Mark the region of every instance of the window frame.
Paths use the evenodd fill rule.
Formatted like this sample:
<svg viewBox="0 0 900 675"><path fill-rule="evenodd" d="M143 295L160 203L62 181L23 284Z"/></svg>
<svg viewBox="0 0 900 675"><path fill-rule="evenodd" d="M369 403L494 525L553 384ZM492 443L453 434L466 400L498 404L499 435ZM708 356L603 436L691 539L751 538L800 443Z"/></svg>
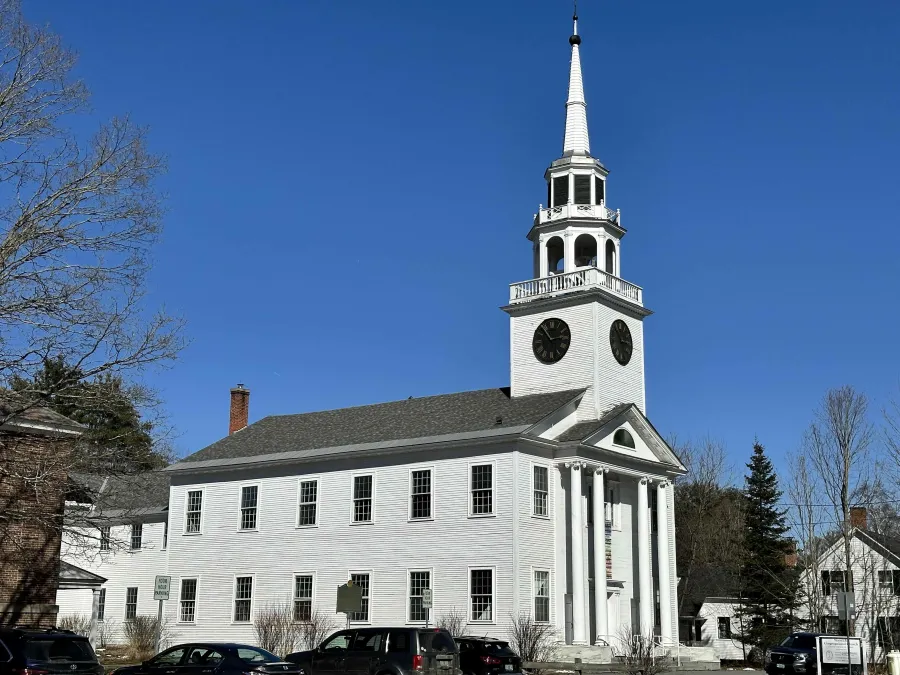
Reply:
<svg viewBox="0 0 900 675"><path fill-rule="evenodd" d="M604 488L605 492L604 511L604 517L605 523L609 523L612 530L617 531L622 531L621 504L621 481L606 478Z"/></svg>
<svg viewBox="0 0 900 675"><path fill-rule="evenodd" d="M124 608L124 621L129 621L134 619L137 615L139 596L139 587L126 587ZM130 590L134 590L134 601L132 604L129 600ZM133 615L129 617L129 606L133 604L134 611Z"/></svg>
<svg viewBox="0 0 900 675"><path fill-rule="evenodd" d="M186 536L198 536L202 535L204 531L205 511L206 499L205 495L206 489L204 485L200 487L192 487L186 490L185 489L184 507L183 511L184 519L182 534ZM190 500L190 495L197 492L201 493L199 528L197 531L188 531L188 519Z"/></svg>
<svg viewBox="0 0 900 675"><path fill-rule="evenodd" d="M633 453L637 452L637 445L634 437L635 435L628 426L623 425L619 427L613 432L612 439L612 444L614 447L623 449ZM626 445L616 442L616 436L620 431L626 433L634 445L632 446Z"/></svg>
<svg viewBox="0 0 900 675"><path fill-rule="evenodd" d="M497 621L496 617L497 613L496 596L497 578L495 566L480 566L475 565L467 567L467 613L468 623L482 625L496 625ZM474 618L473 611L472 576L472 571L491 571L491 619L487 620Z"/></svg>
<svg viewBox="0 0 900 675"><path fill-rule="evenodd" d="M298 601L296 581L298 577L311 577L312 582L310 598L310 617L314 616L316 608L317 573L314 571L301 571L292 573L292 587L291 591L292 603L292 622L302 624L307 622L296 618L296 602Z"/></svg>
<svg viewBox="0 0 900 675"><path fill-rule="evenodd" d="M98 527L99 535L99 553L109 553L111 546L111 537L112 531L111 526L107 525Z"/></svg>
<svg viewBox="0 0 900 675"><path fill-rule="evenodd" d="M321 507L322 481L319 475L298 476L296 494L295 529L307 529L319 527L321 512ZM315 517L314 524L300 524L300 507L304 504L311 504L314 502L301 502L302 490L302 484L312 482L316 482Z"/></svg>
<svg viewBox="0 0 900 675"><path fill-rule="evenodd" d="M199 599L199 576L195 576L179 577L179 586L177 612L177 616L176 623L180 624L191 625L196 624L198 611ZM194 593L193 604L193 619L189 621L182 619L182 603L185 602L183 597L184 581L194 581Z"/></svg>
<svg viewBox="0 0 900 675"><path fill-rule="evenodd" d="M433 465L408 468L408 496L407 500L408 516L408 522L427 522L435 520L435 470ZM429 509L429 517L413 517L413 474L417 472L422 472L427 470L430 474Z"/></svg>
<svg viewBox="0 0 900 675"><path fill-rule="evenodd" d="M249 482L241 484L238 488L237 532L259 532L259 523L261 486L259 482ZM254 527L250 528L243 527L243 518L244 512L243 499L244 489L256 487L256 502L254 508Z"/></svg>
<svg viewBox="0 0 900 675"><path fill-rule="evenodd" d="M550 468L548 465L531 462L531 485L532 517L549 520L551 512L550 489ZM535 473L536 469L542 469L546 474L546 498L545 502L546 506L546 514L537 513L536 506L536 497L538 492L536 488Z"/></svg>
<svg viewBox="0 0 900 675"><path fill-rule="evenodd" d="M371 471L365 471L351 474L350 481L350 525L371 525L375 523L376 484L375 473ZM355 490L357 478L363 478L368 476L371 480L371 493L369 498L370 506L370 516L369 520L356 520L356 503L358 499L361 501L366 498L357 498Z"/></svg>
<svg viewBox="0 0 900 675"><path fill-rule="evenodd" d="M131 523L131 528L129 542L130 546L129 551L140 551L143 547L143 523ZM135 542L137 542L137 546L135 546Z"/></svg>
<svg viewBox="0 0 900 675"><path fill-rule="evenodd" d="M406 623L409 625L425 625L430 622L432 615L432 609L425 610L427 614L427 619L412 619L412 598L421 596L412 596L411 592L412 588L411 582L413 573L426 573L429 575L427 588L432 591L432 603L434 594L434 568L423 568L408 568L406 575L406 588L405 593L406 615Z"/></svg>
<svg viewBox="0 0 900 675"><path fill-rule="evenodd" d="M105 621L106 597L106 593L107 589L105 587L101 587L98 591L98 604L97 621Z"/></svg>
<svg viewBox="0 0 900 675"><path fill-rule="evenodd" d="M731 617L727 616L717 616L717 631L716 633L717 639L724 640L728 640L732 639L732 632ZM726 635L723 635L722 632L723 621L727 621Z"/></svg>
<svg viewBox="0 0 900 675"><path fill-rule="evenodd" d="M488 518L497 516L496 501L497 472L495 459L486 461L474 461L468 463L468 483L467 487L468 513L468 518ZM484 513L476 513L474 510L474 498L475 494L473 470L477 467L482 467L485 466L491 466L491 480L490 495L491 511ZM480 492L486 492L487 490L481 488Z"/></svg>
<svg viewBox="0 0 900 675"><path fill-rule="evenodd" d="M531 597L532 613L535 623L544 624L551 624L553 615L553 606L552 599L553 595L552 578L552 573L549 568L537 567L531 567L532 590ZM537 617L537 599L542 596L537 596L537 590L536 575L539 573L547 573L547 603L548 607L546 620L539 620Z"/></svg>
<svg viewBox="0 0 900 675"><path fill-rule="evenodd" d="M368 586L366 598L368 601L366 615L367 613L367 620L357 620L349 617L353 615L348 615L348 626L369 626L373 625L372 611L373 607L372 600L372 594L374 570L370 569L356 569L348 570L347 577L349 581L353 575L366 575L368 578Z"/></svg>
<svg viewBox="0 0 900 675"><path fill-rule="evenodd" d="M233 574L232 593L231 620L230 623L234 625L252 625L254 618L254 596L256 589L256 575L252 573ZM245 579L247 578L251 579L249 605L248 620L238 620L235 618L236 614L237 603L239 599L237 596L238 584L238 579ZM240 598L241 602L247 600L246 598Z"/></svg>

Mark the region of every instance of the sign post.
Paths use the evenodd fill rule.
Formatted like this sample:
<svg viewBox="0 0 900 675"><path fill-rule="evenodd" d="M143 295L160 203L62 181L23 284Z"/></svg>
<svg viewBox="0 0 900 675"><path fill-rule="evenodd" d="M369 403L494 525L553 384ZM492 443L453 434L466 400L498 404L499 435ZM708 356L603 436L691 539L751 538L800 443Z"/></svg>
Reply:
<svg viewBox="0 0 900 675"><path fill-rule="evenodd" d="M361 586L354 584L351 579L343 585L337 587L336 609L336 613L346 613L346 625L349 629L350 617L351 613L361 611L362 601L362 590Z"/></svg>
<svg viewBox="0 0 900 675"><path fill-rule="evenodd" d="M848 675L852 675L850 626L855 614L855 593L851 591L849 592L841 592L837 593L837 603L839 620L844 621L847 640L846 648L848 668Z"/></svg>
<svg viewBox="0 0 900 675"><path fill-rule="evenodd" d="M422 605L426 612L426 618L425 627L427 628L429 624L430 617L432 605L432 591L429 587L423 590Z"/></svg>
<svg viewBox="0 0 900 675"><path fill-rule="evenodd" d="M169 599L171 580L171 576L156 575L154 585L154 600L158 601L157 646L156 644L157 652L161 651L162 647L161 643L163 635L163 602Z"/></svg>

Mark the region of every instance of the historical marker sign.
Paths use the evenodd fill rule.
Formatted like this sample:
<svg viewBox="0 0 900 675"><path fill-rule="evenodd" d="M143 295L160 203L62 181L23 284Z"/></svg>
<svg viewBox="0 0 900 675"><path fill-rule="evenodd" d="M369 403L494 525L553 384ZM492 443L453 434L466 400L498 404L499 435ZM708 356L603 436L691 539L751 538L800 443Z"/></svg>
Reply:
<svg viewBox="0 0 900 675"><path fill-rule="evenodd" d="M362 587L349 581L345 584L337 587L336 613L349 613L361 611L362 601Z"/></svg>
<svg viewBox="0 0 900 675"><path fill-rule="evenodd" d="M168 600L170 592L171 578L170 576L157 575L155 578L154 589L154 600Z"/></svg>
<svg viewBox="0 0 900 675"><path fill-rule="evenodd" d="M422 604L424 609L432 609L432 591L429 587L429 589L423 589Z"/></svg>

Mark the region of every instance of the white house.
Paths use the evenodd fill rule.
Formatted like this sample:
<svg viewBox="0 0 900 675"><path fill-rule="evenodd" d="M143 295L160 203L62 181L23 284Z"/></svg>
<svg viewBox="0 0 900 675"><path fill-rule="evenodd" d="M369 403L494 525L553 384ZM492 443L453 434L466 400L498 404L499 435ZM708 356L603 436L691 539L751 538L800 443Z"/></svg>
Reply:
<svg viewBox="0 0 900 675"><path fill-rule="evenodd" d="M336 587L350 579L364 588L363 610L349 617L351 625L424 624L429 617L422 607L422 589L433 590L432 620L454 609L465 613L469 631L505 636L512 616L526 613L555 627L560 638L574 645L609 645L624 632L658 635L663 644L677 640L676 587L672 480L686 470L646 417L643 320L652 313L643 304L642 288L622 279L622 240L626 233L619 211L607 207L607 168L590 153L576 19L572 50L563 152L547 169L548 205L536 214L527 237L533 242L533 279L510 285L510 386L329 411L267 417L246 427L248 390L232 389L232 434L167 468L169 488L166 517L143 526L156 548L122 552L101 565L79 564L109 579L103 616L120 621L131 610L129 588L136 588L138 613L153 613L151 578L155 572L172 575L174 593L163 609L177 639L254 640L253 615L268 602L293 601L298 619L316 610L334 613ZM86 610L86 598L70 602L60 593L61 613ZM168 523L167 545L163 543L163 521Z"/></svg>

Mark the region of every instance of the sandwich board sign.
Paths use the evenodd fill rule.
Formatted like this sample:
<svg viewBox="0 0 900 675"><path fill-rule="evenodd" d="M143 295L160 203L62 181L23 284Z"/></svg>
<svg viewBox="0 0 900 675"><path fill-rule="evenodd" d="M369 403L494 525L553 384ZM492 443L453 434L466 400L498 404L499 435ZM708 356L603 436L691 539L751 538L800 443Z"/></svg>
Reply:
<svg viewBox="0 0 900 675"><path fill-rule="evenodd" d="M868 671L862 638L852 637L826 636L819 636L816 638L817 644L817 666L819 675L867 675Z"/></svg>

